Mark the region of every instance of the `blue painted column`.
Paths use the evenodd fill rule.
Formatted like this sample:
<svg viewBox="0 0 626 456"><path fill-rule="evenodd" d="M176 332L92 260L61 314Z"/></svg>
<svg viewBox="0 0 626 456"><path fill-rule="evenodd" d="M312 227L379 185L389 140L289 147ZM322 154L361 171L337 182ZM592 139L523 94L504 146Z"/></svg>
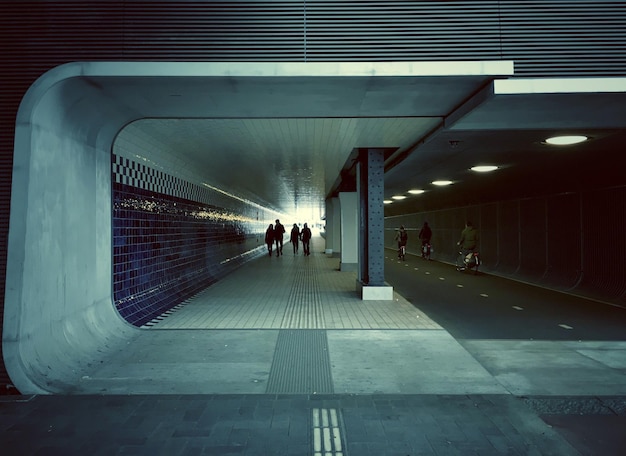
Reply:
<svg viewBox="0 0 626 456"><path fill-rule="evenodd" d="M357 170L357 192L359 196L359 275L358 279L362 285L363 299L393 299L393 291L385 282L384 273L384 149L360 149Z"/></svg>

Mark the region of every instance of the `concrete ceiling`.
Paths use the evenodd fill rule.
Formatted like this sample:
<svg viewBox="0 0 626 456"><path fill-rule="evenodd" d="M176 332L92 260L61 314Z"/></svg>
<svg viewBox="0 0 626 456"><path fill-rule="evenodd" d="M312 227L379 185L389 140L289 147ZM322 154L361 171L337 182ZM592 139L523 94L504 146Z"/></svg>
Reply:
<svg viewBox="0 0 626 456"><path fill-rule="evenodd" d="M414 76L301 76L188 78L184 77L106 78L95 83L137 111L137 119L120 131L119 138L150 137L156 147L142 152L146 156L159 149L159 160L166 154L175 154L180 165L215 187L287 215L311 206L323 214L324 198L336 188L339 174L355 148L382 147L397 151L386 158L385 198L419 187L426 192L386 206L388 215L466 204L624 184L622 155L626 138L626 83L623 79L549 80L523 80L495 74L439 75L422 74ZM559 148L542 143L550 134L584 134L592 138L584 144ZM494 164L501 168L487 176L468 171L471 165ZM447 188L436 188L430 183L436 179L449 179L455 183Z"/></svg>

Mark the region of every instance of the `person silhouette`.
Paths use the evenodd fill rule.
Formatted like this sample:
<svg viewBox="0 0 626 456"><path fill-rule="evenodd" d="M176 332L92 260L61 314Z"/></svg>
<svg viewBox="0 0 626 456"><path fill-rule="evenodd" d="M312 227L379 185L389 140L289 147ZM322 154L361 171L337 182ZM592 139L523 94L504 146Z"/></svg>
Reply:
<svg viewBox="0 0 626 456"><path fill-rule="evenodd" d="M303 245L304 255L309 257L310 253L310 240L312 236L311 230L308 227L307 223L304 223L303 228L301 234L301 238Z"/></svg>
<svg viewBox="0 0 626 456"><path fill-rule="evenodd" d="M265 236L265 242L267 246L268 251L270 258L272 255L272 251L273 245L275 241L274 229L273 224L269 224L268 228L266 229Z"/></svg>
<svg viewBox="0 0 626 456"><path fill-rule="evenodd" d="M300 236L300 230L297 224L295 223L294 222L290 235L290 242L292 243L294 256L298 252L299 248Z"/></svg>
<svg viewBox="0 0 626 456"><path fill-rule="evenodd" d="M282 255L283 251L283 239L285 231L284 226L280 223L279 219L276 219L274 227L274 233L276 245L276 256Z"/></svg>

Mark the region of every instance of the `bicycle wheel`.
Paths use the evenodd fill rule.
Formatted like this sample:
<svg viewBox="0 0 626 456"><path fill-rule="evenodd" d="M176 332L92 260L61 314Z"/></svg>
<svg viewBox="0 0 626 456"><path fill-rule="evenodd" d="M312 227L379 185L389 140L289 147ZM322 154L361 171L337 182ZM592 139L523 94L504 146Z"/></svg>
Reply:
<svg viewBox="0 0 626 456"><path fill-rule="evenodd" d="M456 260L456 270L459 271L464 271L465 269L464 256L462 251L459 251Z"/></svg>

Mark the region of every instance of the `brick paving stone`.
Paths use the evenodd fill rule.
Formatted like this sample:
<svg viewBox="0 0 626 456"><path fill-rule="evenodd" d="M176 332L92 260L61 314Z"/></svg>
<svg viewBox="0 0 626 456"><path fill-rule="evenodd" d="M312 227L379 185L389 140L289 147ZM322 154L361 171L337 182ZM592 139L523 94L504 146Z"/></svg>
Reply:
<svg viewBox="0 0 626 456"><path fill-rule="evenodd" d="M263 396L227 397L222 400L218 394L191 401L182 397L157 400L153 397L120 397L110 402L105 398L71 396L38 398L29 402L0 405L5 421L9 415L13 421L0 436L2 456L41 454L92 455L142 454L176 456L182 454L235 454L249 456L259 454L270 455L311 454L312 444L311 410L323 404L332 405L339 413L346 454L352 456L418 454L442 455L495 454L558 456L579 454L542 421L522 400L506 396L496 397L463 397L411 396L403 403L398 396L389 401L371 397L336 396L334 400L297 396L292 400L287 397ZM619 416L597 415L603 419L624 418ZM268 421L269 409L276 420L272 423ZM115 420L116 412L124 419ZM175 420L170 419L174 410Z"/></svg>

